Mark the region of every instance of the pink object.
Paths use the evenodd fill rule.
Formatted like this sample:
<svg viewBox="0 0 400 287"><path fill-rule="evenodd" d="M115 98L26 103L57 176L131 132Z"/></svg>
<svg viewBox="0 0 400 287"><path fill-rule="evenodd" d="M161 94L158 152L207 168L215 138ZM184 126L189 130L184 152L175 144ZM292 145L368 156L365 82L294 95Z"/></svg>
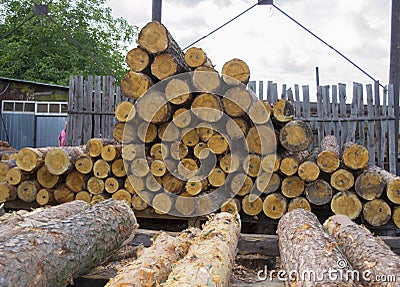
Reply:
<svg viewBox="0 0 400 287"><path fill-rule="evenodd" d="M59 135L58 139L59 141L59 145L62 146L66 146L66 131L64 130L62 130Z"/></svg>

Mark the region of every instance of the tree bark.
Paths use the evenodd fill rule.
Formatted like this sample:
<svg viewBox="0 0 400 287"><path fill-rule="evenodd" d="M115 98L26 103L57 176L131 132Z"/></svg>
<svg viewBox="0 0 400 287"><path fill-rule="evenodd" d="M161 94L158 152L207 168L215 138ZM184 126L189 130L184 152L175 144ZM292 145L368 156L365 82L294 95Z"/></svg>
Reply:
<svg viewBox="0 0 400 287"><path fill-rule="evenodd" d="M363 286L400 286L400 257L393 252L383 241L376 237L367 229L351 221L348 217L341 215L336 215L329 218L324 224L330 235L334 237L343 251L350 264L362 274L370 274L369 281L362 278L363 282ZM396 282L388 282L376 281L377 276L395 276Z"/></svg>
<svg viewBox="0 0 400 287"><path fill-rule="evenodd" d="M228 286L239 239L241 226L239 217L231 214L223 212L216 215L209 220L205 225L199 236L198 236L190 247L185 257L172 265L172 270L167 279L160 287L185 286Z"/></svg>
<svg viewBox="0 0 400 287"><path fill-rule="evenodd" d="M0 247L0 264L2 272L2 283L6 286L66 286L71 279L85 273L102 262L106 258L119 248L126 241L131 239L134 231L137 227L136 219L131 209L125 203L109 200L86 209L79 213L57 222L47 224L38 228L32 228L29 232L17 236Z"/></svg>
<svg viewBox="0 0 400 287"><path fill-rule="evenodd" d="M314 214L303 209L296 209L285 214L279 222L277 231L279 239L279 247L281 258L281 263L285 271L289 274L295 275L291 272L296 272L297 277L291 276L290 280L294 280L290 283L299 287L303 286L359 286L352 280L347 280L341 276L329 276L328 270L353 271L352 266L346 266L341 269L341 262L347 262L347 260L338 246L336 242L324 229Z"/></svg>

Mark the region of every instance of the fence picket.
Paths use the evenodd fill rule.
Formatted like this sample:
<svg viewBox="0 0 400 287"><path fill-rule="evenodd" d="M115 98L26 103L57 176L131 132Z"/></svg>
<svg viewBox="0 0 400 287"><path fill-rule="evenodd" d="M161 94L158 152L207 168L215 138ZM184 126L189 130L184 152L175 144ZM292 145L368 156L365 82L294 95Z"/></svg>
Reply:
<svg viewBox="0 0 400 287"><path fill-rule="evenodd" d="M259 98L260 100L264 100L263 91L264 93L263 81L259 81Z"/></svg>
<svg viewBox="0 0 400 287"><path fill-rule="evenodd" d="M339 91L340 111L340 117L343 118L347 118L346 99L346 85L344 84L339 84ZM341 134L340 143L339 143L341 148L346 141L347 139L347 137L349 127L349 123L347 122L342 122L341 125Z"/></svg>
<svg viewBox="0 0 400 287"><path fill-rule="evenodd" d="M101 115L99 114L101 111L101 104L102 100L101 96L101 79L100 75L95 77L94 88L94 113L95 111L94 120L94 128L93 135L95 138L99 138L101 134Z"/></svg>
<svg viewBox="0 0 400 287"><path fill-rule="evenodd" d="M397 155L395 153L395 133L391 132L388 135L388 151L389 167L389 171L396 174ZM388 88L388 116L393 118L389 120L389 126L388 124L389 131L393 131L395 130L394 109L394 96L393 85L390 84Z"/></svg>
<svg viewBox="0 0 400 287"><path fill-rule="evenodd" d="M295 117L300 118L301 116L301 108L300 97L299 86L297 85L293 86L295 87L295 104L294 102L295 108Z"/></svg>
<svg viewBox="0 0 400 287"><path fill-rule="evenodd" d="M332 119L334 120L333 127L333 133L340 143L340 136L339 132L340 130L340 126L341 122L339 120L339 109L337 92L337 87L336 85L332 85Z"/></svg>
<svg viewBox="0 0 400 287"><path fill-rule="evenodd" d="M324 127L322 119L323 119L323 110L322 93L323 87L321 86L319 86L317 92L317 116L318 121L317 126L318 124L318 144L319 144L324 136Z"/></svg>
<svg viewBox="0 0 400 287"><path fill-rule="evenodd" d="M322 97L321 97L323 105L323 118L327 120L331 119L330 106L329 87L330 86L325 86L323 87L322 88ZM330 121L323 123L325 134L326 135L330 135L332 131L332 122Z"/></svg>
<svg viewBox="0 0 400 287"><path fill-rule="evenodd" d="M357 91L358 97L358 117L364 117L364 107L363 90L363 86L362 84L358 84L358 93ZM364 120L360 120L359 122L358 120L358 128L360 144L366 146L365 135L365 124Z"/></svg>
<svg viewBox="0 0 400 287"><path fill-rule="evenodd" d="M382 139L381 154L382 156L380 164L381 167L385 167L385 156L387 152L387 136L388 120L384 119L386 120L381 120L381 134L382 136L381 141ZM388 94L384 92L383 97L382 112L382 116L385 117L387 116L387 106L388 98L387 100Z"/></svg>
<svg viewBox="0 0 400 287"><path fill-rule="evenodd" d="M357 117L358 107L358 85L357 83L353 83L353 97L351 105L350 118L349 128L346 140L348 142L350 141L355 142L355 136L357 125L357 120L356 122Z"/></svg>
<svg viewBox="0 0 400 287"><path fill-rule="evenodd" d="M373 85L370 84L366 85L367 99L367 110L369 121L368 119L367 126L367 132L368 134L367 139L368 143L367 146L369 153L370 157L369 158L369 165L375 165L375 134L374 136L375 128L375 121L373 120L375 117L373 102L373 97L372 86Z"/></svg>

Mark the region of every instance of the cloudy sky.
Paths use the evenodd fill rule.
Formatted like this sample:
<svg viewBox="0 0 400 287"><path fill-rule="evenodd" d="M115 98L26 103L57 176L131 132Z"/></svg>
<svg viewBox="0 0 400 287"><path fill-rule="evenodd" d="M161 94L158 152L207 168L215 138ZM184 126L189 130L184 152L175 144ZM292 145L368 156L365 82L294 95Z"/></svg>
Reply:
<svg viewBox="0 0 400 287"><path fill-rule="evenodd" d="M310 85L311 92L315 85L315 67L319 67L321 85L330 84L345 83L350 86L353 81L364 83L373 83L370 79L329 48L313 37L272 6L257 6L236 20L195 45L202 48L220 71L224 63L233 58L239 58L247 62L251 71L251 79L277 82L279 86L286 84ZM349 58L383 84L388 83L390 46L390 30L391 0L274 0L274 4L291 16ZM163 0L162 21L181 47L185 47L197 39L205 35L254 4L258 0ZM110 0L109 5L113 10L114 16L124 18L130 23L142 27L151 20L152 0Z"/></svg>

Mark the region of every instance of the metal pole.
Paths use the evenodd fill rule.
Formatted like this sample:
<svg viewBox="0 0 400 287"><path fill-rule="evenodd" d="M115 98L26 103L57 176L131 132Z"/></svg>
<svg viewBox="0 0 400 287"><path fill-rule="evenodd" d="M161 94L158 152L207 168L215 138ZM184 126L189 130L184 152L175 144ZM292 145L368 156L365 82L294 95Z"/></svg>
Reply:
<svg viewBox="0 0 400 287"><path fill-rule="evenodd" d="M389 84L393 84L394 92L394 97L395 127L395 153L398 158L398 146L399 124L399 104L400 68L400 0L392 0L391 30L391 38L390 61ZM400 173L398 163L396 166L398 175Z"/></svg>
<svg viewBox="0 0 400 287"><path fill-rule="evenodd" d="M316 67L316 84L317 88L318 88L320 84L319 75L319 67Z"/></svg>
<svg viewBox="0 0 400 287"><path fill-rule="evenodd" d="M152 21L156 21L161 22L161 18L162 4L162 0L153 0L152 3Z"/></svg>

